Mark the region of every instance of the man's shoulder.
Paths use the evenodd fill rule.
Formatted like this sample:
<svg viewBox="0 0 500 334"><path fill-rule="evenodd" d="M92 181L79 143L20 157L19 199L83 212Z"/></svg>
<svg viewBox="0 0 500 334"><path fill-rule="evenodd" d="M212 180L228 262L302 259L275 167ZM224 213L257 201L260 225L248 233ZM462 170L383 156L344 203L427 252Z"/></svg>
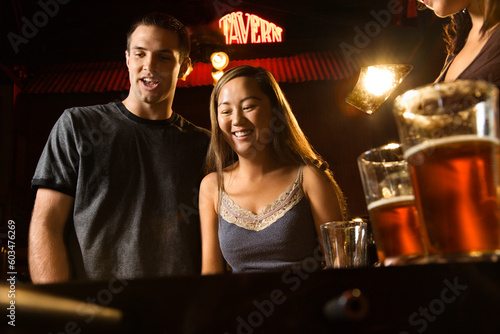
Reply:
<svg viewBox="0 0 500 334"><path fill-rule="evenodd" d="M111 102L106 104L100 104L85 106L81 106L73 107L65 109L64 113L66 114L78 116L83 115L98 115L107 114L114 111L119 111L117 104L115 102Z"/></svg>
<svg viewBox="0 0 500 334"><path fill-rule="evenodd" d="M107 126L108 123L112 123L120 118L120 110L115 102L111 102L106 104L98 104L94 105L73 107L65 109L58 122L61 124L68 126L85 127L96 127Z"/></svg>
<svg viewBox="0 0 500 334"><path fill-rule="evenodd" d="M174 125L178 127L182 132L196 134L202 137L205 137L210 138L211 133L210 132L210 131L205 128L196 125L179 114L176 113L176 119L174 123Z"/></svg>

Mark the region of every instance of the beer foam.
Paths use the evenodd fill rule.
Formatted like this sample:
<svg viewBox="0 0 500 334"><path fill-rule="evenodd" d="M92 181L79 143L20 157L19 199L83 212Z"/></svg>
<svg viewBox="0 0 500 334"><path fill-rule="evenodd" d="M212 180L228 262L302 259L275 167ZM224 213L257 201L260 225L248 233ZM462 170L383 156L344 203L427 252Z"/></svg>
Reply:
<svg viewBox="0 0 500 334"><path fill-rule="evenodd" d="M369 211L377 207L384 205L392 204L402 202L414 201L414 196L412 195L406 195L402 196L399 196L388 198L381 199L373 202L369 204L368 205L367 207Z"/></svg>
<svg viewBox="0 0 500 334"><path fill-rule="evenodd" d="M453 136L425 141L410 148L404 153L404 158L407 159L414 154L420 151L423 151L432 148L453 143L474 142L489 142L498 145L500 144L500 140L498 138L490 137L482 137L475 135L457 135Z"/></svg>

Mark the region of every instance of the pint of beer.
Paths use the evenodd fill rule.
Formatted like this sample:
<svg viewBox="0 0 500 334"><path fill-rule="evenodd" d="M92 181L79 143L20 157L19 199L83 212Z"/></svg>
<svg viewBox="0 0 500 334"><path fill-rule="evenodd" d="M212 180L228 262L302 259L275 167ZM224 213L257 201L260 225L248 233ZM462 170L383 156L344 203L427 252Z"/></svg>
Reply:
<svg viewBox="0 0 500 334"><path fill-rule="evenodd" d="M411 173L417 207L421 221L428 233L430 245L429 252L433 260L440 262L497 260L500 253L500 212L499 191L500 163L498 131L498 91L495 86L479 81L458 81L427 86L407 92L396 99L394 111L399 132Z"/></svg>
<svg viewBox="0 0 500 334"><path fill-rule="evenodd" d="M427 239L425 231L421 229L415 204L411 180L407 164L403 157L403 151L399 144L391 144L372 149L363 153L357 160L362 182L379 259L384 265L400 265L425 262L427 258Z"/></svg>

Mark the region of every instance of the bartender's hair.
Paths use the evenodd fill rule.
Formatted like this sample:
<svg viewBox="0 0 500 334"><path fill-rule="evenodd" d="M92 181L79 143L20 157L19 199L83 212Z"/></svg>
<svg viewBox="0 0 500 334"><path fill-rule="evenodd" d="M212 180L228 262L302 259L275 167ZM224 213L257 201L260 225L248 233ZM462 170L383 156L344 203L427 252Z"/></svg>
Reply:
<svg viewBox="0 0 500 334"><path fill-rule="evenodd" d="M468 34L472 27L472 22L469 14L466 9L465 9L452 16L451 21L445 26L444 37L447 47L447 51L451 54L456 54L464 47ZM498 0L478 0L483 14L484 21L480 31L483 35L496 26L500 21L500 5Z"/></svg>

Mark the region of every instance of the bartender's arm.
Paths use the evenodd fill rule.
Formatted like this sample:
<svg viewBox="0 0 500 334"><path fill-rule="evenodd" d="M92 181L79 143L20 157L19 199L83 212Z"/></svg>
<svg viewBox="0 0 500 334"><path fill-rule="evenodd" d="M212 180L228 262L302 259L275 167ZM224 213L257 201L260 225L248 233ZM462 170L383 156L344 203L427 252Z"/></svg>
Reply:
<svg viewBox="0 0 500 334"><path fill-rule="evenodd" d="M29 233L28 258L31 278L33 283L37 284L54 283L68 281L70 277L69 265L68 261L66 248L64 242L64 229L73 208L74 198L70 196L54 190L43 188L39 188L37 192Z"/></svg>

